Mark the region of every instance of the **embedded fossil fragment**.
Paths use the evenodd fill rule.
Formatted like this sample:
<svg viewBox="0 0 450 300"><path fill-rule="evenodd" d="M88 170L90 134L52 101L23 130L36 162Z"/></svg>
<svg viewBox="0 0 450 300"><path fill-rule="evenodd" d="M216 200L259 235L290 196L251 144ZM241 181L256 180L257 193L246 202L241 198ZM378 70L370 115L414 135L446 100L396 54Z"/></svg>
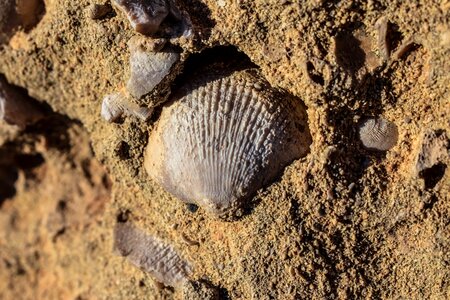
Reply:
<svg viewBox="0 0 450 300"><path fill-rule="evenodd" d="M145 35L150 35L156 33L159 27L162 22L168 15L170 10L168 0L114 0L113 3L125 13L132 26L136 31Z"/></svg>
<svg viewBox="0 0 450 300"><path fill-rule="evenodd" d="M170 38L185 37L190 37L192 33L192 24L189 17L186 12L179 10L174 1L170 0L114 0L114 4L125 13L133 28L140 33L149 36L162 36Z"/></svg>
<svg viewBox="0 0 450 300"><path fill-rule="evenodd" d="M134 116L144 121L148 119L152 115L152 110L144 107L140 107L136 104L131 102L126 96L121 93L116 93L114 94L106 95L103 100L102 105L101 114L104 119L110 122L114 122L118 120L122 115Z"/></svg>
<svg viewBox="0 0 450 300"><path fill-rule="evenodd" d="M150 135L145 157L145 167L149 175L158 182L167 190L185 202L196 203L209 211L218 215L229 212L241 206L242 202L253 196L256 191L273 180L290 162L305 155L311 140L307 127L305 111L301 103L295 103L295 99L272 90L263 80L257 78L252 71L240 71L226 77L222 76L203 75L192 83L185 85L172 103L164 107L156 128Z"/></svg>
<svg viewBox="0 0 450 300"><path fill-rule="evenodd" d="M419 176L425 179L426 185L433 186L441 179L446 168L446 159L448 159L450 155L449 150L450 145L449 140L445 131L439 130L427 130L422 135L417 152L414 156L413 165L413 172L414 176Z"/></svg>
<svg viewBox="0 0 450 300"><path fill-rule="evenodd" d="M365 121L359 128L359 136L362 143L366 148L373 150L386 151L392 148L397 142L398 137L398 133L397 126L393 123L382 118L376 119L372 118Z"/></svg>
<svg viewBox="0 0 450 300"><path fill-rule="evenodd" d="M98 20L103 18L112 11L112 9L110 5L106 4L91 4L87 9L87 13L88 17L94 20Z"/></svg>
<svg viewBox="0 0 450 300"><path fill-rule="evenodd" d="M35 123L44 117L43 111L37 102L29 97L19 89L9 84L4 77L0 75L0 119L11 125L16 125L22 129L26 127L27 125Z"/></svg>
<svg viewBox="0 0 450 300"><path fill-rule="evenodd" d="M412 49L414 48L415 43L413 38L407 38L409 39L405 39L395 51L392 55L392 59L395 60L393 61L401 59L407 53Z"/></svg>
<svg viewBox="0 0 450 300"><path fill-rule="evenodd" d="M156 280L166 285L173 286L180 286L189 279L188 277L191 272L191 268L188 263L181 258L172 246L161 241L157 238L147 234L142 230L135 227L129 222L120 222L116 224L114 231L114 247L121 255L125 257L133 264L154 276Z"/></svg>
<svg viewBox="0 0 450 300"><path fill-rule="evenodd" d="M388 25L388 21L386 16L384 16L377 20L377 21L375 25L378 35L378 40L377 42L381 57L386 62L389 58L390 50L388 44L387 37Z"/></svg>
<svg viewBox="0 0 450 300"><path fill-rule="evenodd" d="M131 39L129 45L131 54L130 59L131 75L127 85L127 89L130 94L137 98L139 98L150 92L169 74L172 67L179 59L179 54L170 49L156 53L147 51L144 50L136 39Z"/></svg>

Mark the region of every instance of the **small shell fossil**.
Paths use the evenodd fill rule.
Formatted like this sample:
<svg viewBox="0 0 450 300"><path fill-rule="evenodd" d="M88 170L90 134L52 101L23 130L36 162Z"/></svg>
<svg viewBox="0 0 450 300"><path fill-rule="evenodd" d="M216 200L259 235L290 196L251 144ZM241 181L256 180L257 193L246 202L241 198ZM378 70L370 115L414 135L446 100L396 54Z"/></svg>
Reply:
<svg viewBox="0 0 450 300"><path fill-rule="evenodd" d="M154 276L156 280L166 285L173 286L182 286L187 280L192 270L189 264L181 258L172 246L161 241L157 238L147 234L142 230L136 227L129 222L120 222L116 224L114 231L114 248L118 251L120 255L125 257L133 264Z"/></svg>
<svg viewBox="0 0 450 300"><path fill-rule="evenodd" d="M192 84L188 84L182 88L175 101L164 108L156 128L150 135L145 157L145 167L149 175L158 182L167 190L185 202L198 204L210 212L220 215L237 208L247 199L253 196L255 192L278 176L287 164L305 155L311 141L306 122L306 113L300 103L295 103L293 98L277 93L265 84L266 88L259 91L254 88L255 84L261 82L252 71L240 71L226 77L222 76L203 75L197 78Z"/></svg>
<svg viewBox="0 0 450 300"><path fill-rule="evenodd" d="M152 115L152 110L144 107L140 107L136 104L131 102L126 96L121 93L116 93L105 96L102 103L101 114L103 118L109 122L114 122L118 120L122 115L134 116L144 121L148 119Z"/></svg>
<svg viewBox="0 0 450 300"><path fill-rule="evenodd" d="M131 75L127 85L127 89L130 94L137 98L139 98L150 92L169 74L173 64L179 60L179 54L171 50L167 50L155 53L146 51L131 41L129 44L131 53L130 59Z"/></svg>
<svg viewBox="0 0 450 300"><path fill-rule="evenodd" d="M390 149L397 144L398 137L398 133L397 126L393 123L382 118L376 119L372 118L367 120L360 125L359 130L359 136L362 143L367 149L382 151L386 151Z"/></svg>
<svg viewBox="0 0 450 300"><path fill-rule="evenodd" d="M11 125L15 125L22 129L29 125L38 121L44 117L43 111L37 101L27 96L24 92L8 83L4 77L0 75L0 119Z"/></svg>
<svg viewBox="0 0 450 300"><path fill-rule="evenodd" d="M158 30L160 25L164 19L168 16L170 9L169 4L167 0L114 0L113 3L125 13L132 26L136 31L145 35L150 35L154 34Z"/></svg>

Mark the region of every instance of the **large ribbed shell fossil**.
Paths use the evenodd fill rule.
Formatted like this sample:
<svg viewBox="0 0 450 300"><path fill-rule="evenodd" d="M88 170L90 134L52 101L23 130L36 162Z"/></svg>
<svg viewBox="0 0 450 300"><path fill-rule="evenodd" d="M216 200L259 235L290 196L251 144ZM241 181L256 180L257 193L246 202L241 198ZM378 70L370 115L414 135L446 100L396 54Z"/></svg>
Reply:
<svg viewBox="0 0 450 300"><path fill-rule="evenodd" d="M145 167L149 175L161 184L165 189L185 202L195 203L216 214L226 213L238 207L259 189L273 180L292 161L305 155L312 140L307 129L306 116L303 106L292 98L274 91L249 71L242 71L226 77L203 76L194 83L186 85L172 103L164 107L156 129L150 134L145 160Z"/></svg>

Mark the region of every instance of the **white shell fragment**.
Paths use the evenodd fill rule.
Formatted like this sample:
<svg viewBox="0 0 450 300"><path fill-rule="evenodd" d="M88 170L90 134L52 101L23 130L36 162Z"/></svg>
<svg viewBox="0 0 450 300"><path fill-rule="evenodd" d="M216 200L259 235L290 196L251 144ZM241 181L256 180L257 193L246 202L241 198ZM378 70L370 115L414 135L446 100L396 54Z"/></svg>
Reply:
<svg viewBox="0 0 450 300"><path fill-rule="evenodd" d="M44 113L36 100L32 99L16 87L9 84L4 77L0 75L0 119L11 125L15 125L22 129L31 124L35 123L44 117Z"/></svg>
<svg viewBox="0 0 450 300"><path fill-rule="evenodd" d="M137 98L139 98L150 92L169 74L173 64L179 60L179 54L171 50L167 50L155 53L153 52L146 51L140 47L129 43L131 52L130 61L131 75L127 85L127 89L130 94Z"/></svg>
<svg viewBox="0 0 450 300"><path fill-rule="evenodd" d="M140 33L146 35L150 35L154 34L158 30L161 23L166 18L170 11L169 4L167 0L114 0L113 3L126 14L128 19L135 30Z"/></svg>
<svg viewBox="0 0 450 300"><path fill-rule="evenodd" d="M397 144L398 137L398 133L397 126L393 123L382 118L374 119L373 118L365 121L359 128L359 136L362 143L366 148L371 150L386 151L390 149Z"/></svg>
<svg viewBox="0 0 450 300"><path fill-rule="evenodd" d="M128 221L123 223L117 223L114 232L114 248L118 251L120 255L125 257L133 264L154 276L156 280L166 285L175 287L183 285L188 279L189 274L192 272L188 263L180 257L172 246L161 241L157 238L147 234L142 230L135 227Z"/></svg>
<svg viewBox="0 0 450 300"><path fill-rule="evenodd" d="M240 71L228 77L214 77L205 75L194 83L185 86L172 104L164 107L156 128L150 135L145 157L145 167L149 175L161 184L165 189L185 202L196 203L210 212L221 215L241 206L242 202L253 196L256 191L269 183L282 172L285 166L294 160L304 156L308 150L311 138L307 129L306 116L303 106L290 97L275 93L269 88L256 90L254 86L258 81L250 71Z"/></svg>
<svg viewBox="0 0 450 300"><path fill-rule="evenodd" d="M114 94L106 95L103 100L102 105L101 111L101 115L106 121L110 122L114 122L118 120L122 115L130 116L134 116L143 121L147 120L152 114L152 110L145 107L141 107L136 104L131 102L126 96L121 93L116 93Z"/></svg>

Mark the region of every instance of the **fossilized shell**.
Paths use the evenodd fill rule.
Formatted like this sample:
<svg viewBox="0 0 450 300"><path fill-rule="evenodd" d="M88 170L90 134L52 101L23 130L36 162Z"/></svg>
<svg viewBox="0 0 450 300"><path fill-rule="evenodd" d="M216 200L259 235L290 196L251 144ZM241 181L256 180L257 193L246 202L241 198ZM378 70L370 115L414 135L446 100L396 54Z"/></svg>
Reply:
<svg viewBox="0 0 450 300"><path fill-rule="evenodd" d="M397 126L393 123L382 118L374 119L372 118L365 121L359 128L359 133L360 139L363 145L367 148L373 150L386 151L392 148L397 143L398 137L398 133Z"/></svg>
<svg viewBox="0 0 450 300"><path fill-rule="evenodd" d="M141 107L136 104L131 102L126 96L121 93L117 93L113 94L107 95L104 98L102 103L101 114L104 119L110 122L114 122L118 120L122 115L134 116L144 121L150 117L152 113L152 109Z"/></svg>
<svg viewBox="0 0 450 300"><path fill-rule="evenodd" d="M192 271L189 264L179 256L175 249L170 245L163 242L157 238L147 234L142 230L134 226L128 221L123 223L117 223L114 232L114 247L121 255L125 257L133 264L154 276L156 280L166 285L173 286L180 286L188 280L188 276Z"/></svg>
<svg viewBox="0 0 450 300"><path fill-rule="evenodd" d="M375 25L375 29L377 30L378 40L377 42L380 53L381 58L386 62L389 58L390 50L388 45L387 36L388 25L388 21L386 16L380 17L377 21Z"/></svg>
<svg viewBox="0 0 450 300"><path fill-rule="evenodd" d="M156 53L143 50L139 45L137 45L131 40L129 44L131 53L130 60L131 75L127 85L127 89L130 94L137 98L139 98L150 92L169 74L173 64L179 60L179 54L169 49Z"/></svg>
<svg viewBox="0 0 450 300"><path fill-rule="evenodd" d="M35 123L44 117L43 111L36 100L32 99L16 87L9 84L4 77L0 75L0 119L11 125L16 125L22 129L26 127L27 125Z"/></svg>
<svg viewBox="0 0 450 300"><path fill-rule="evenodd" d="M145 35L150 35L156 33L162 21L166 18L170 11L169 4L167 0L114 0L114 4L122 10L126 15L132 26L136 31Z"/></svg>
<svg viewBox="0 0 450 300"><path fill-rule="evenodd" d="M312 140L307 129L306 116L303 106L290 97L276 93L268 85L253 75L253 71L240 71L226 77L205 75L191 84L184 86L174 102L164 108L156 128L150 135L145 157L145 167L149 175L158 182L167 190L185 202L196 203L211 212L219 215L230 211L238 207L259 189L273 180L290 162L305 155Z"/></svg>

